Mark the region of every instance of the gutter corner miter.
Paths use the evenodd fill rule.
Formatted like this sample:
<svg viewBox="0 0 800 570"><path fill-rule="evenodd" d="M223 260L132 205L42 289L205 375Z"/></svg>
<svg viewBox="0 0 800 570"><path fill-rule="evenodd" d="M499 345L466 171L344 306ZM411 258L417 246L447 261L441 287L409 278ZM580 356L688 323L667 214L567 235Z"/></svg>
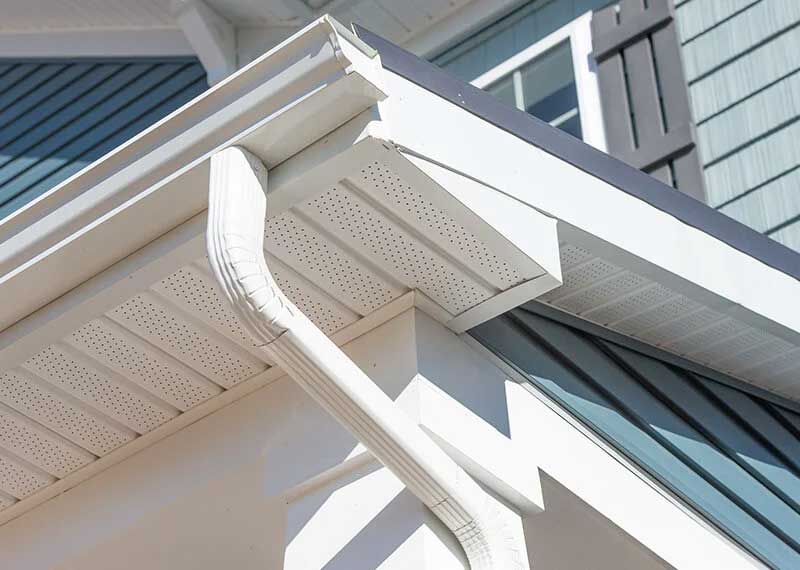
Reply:
<svg viewBox="0 0 800 570"><path fill-rule="evenodd" d="M215 276L242 323L260 343L260 348L387 467L453 532L463 547L472 570L508 570L529 568L524 550L518 547L518 537L493 499L407 416L394 403L376 384L292 303L278 287L267 266L263 249L266 208L267 170L258 158L242 148L233 146L219 152L211 158L207 242L209 261Z"/></svg>

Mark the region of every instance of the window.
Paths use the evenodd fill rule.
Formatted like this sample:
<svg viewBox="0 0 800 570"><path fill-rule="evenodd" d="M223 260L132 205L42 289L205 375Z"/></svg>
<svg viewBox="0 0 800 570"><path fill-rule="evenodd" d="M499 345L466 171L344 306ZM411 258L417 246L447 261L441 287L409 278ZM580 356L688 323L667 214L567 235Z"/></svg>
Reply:
<svg viewBox="0 0 800 570"><path fill-rule="evenodd" d="M582 137L576 86L569 42L564 42L530 61L510 74L485 88L505 102L529 113L569 133L578 138Z"/></svg>
<svg viewBox="0 0 800 570"><path fill-rule="evenodd" d="M590 27L591 11L583 15L474 79L473 84L490 92L503 101L529 113L583 140L601 150L605 150L605 140L595 71L590 60L591 44Z"/></svg>

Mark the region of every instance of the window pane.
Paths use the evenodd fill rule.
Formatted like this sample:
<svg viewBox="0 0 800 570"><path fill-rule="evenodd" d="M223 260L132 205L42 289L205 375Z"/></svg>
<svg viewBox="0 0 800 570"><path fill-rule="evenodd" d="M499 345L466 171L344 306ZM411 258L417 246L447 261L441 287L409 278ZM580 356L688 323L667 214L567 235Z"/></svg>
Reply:
<svg viewBox="0 0 800 570"><path fill-rule="evenodd" d="M507 77L493 84L486 89L488 92L495 96L503 102L514 107L516 105L513 84L512 76L507 76Z"/></svg>
<svg viewBox="0 0 800 570"><path fill-rule="evenodd" d="M569 43L565 42L525 65L520 70L524 108L527 112L564 130L577 137L581 138L577 93Z"/></svg>
<svg viewBox="0 0 800 570"><path fill-rule="evenodd" d="M499 80L485 89L505 103L516 106L536 117L577 137L582 138L576 86L569 42L566 41L533 59L514 72ZM515 95L514 79L518 80L518 86L523 101L518 102Z"/></svg>

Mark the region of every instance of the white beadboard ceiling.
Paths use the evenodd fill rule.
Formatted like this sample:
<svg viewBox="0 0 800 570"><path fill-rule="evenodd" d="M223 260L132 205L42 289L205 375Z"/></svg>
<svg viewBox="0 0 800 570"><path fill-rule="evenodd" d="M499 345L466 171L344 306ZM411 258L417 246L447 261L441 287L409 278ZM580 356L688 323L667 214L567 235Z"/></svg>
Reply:
<svg viewBox="0 0 800 570"><path fill-rule="evenodd" d="M402 42L430 27L472 1L467 0L243 0L204 0L214 10L238 27L256 27L302 25L327 12L346 25L356 22L393 41ZM17 0L0 0L0 33L26 33L56 31L166 28L176 29L177 25L172 14L172 0L32 0L24 2Z"/></svg>
<svg viewBox="0 0 800 570"><path fill-rule="evenodd" d="M15 0L1 0L0 5L0 32L27 32L100 28L143 28L176 27L175 22L170 10L170 0L29 0L22 2Z"/></svg>

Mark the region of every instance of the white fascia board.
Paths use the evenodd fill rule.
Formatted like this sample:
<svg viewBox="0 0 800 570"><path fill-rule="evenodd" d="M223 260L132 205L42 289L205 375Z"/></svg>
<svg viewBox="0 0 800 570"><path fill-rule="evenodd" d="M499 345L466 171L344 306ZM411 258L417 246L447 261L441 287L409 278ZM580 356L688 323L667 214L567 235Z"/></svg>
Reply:
<svg viewBox="0 0 800 570"><path fill-rule="evenodd" d="M20 299L18 303L4 305L0 311L1 330L202 211L206 206L205 161L217 151L243 139L269 122L269 129L262 130L259 154L270 167L276 166L385 97L378 85L380 65L373 51L326 16L299 32L260 58L0 222L0 292L6 298Z"/></svg>
<svg viewBox="0 0 800 570"><path fill-rule="evenodd" d="M416 423L467 473L524 516L536 515L546 510L538 471L529 469L524 458L528 452L491 423L498 418L487 418L487 409L473 410L469 401L460 401L436 383L449 381L441 377L441 367L452 377L461 380L470 375L497 387L498 377L484 377L479 370L494 372L490 363L479 360L482 365L490 364L485 370L477 366L472 351L442 327L429 325L420 328L419 322L426 319L420 312L418 292L412 292L405 297L406 309L389 312L381 319L383 327L394 328L395 334L402 329L406 334L394 336L379 327L371 329L373 337L385 344L390 337L393 350L401 353L409 347L397 348L407 341L415 357L404 360L412 379L397 398L396 403ZM347 461L333 469L331 475L338 474L345 463L353 468L364 463L366 450L360 443L348 456ZM373 347L370 353L374 355L386 350L389 344ZM310 485L305 484L289 493L293 496ZM428 352L422 349L423 344L441 349ZM488 406L499 415L505 414L496 407ZM390 394L396 387L383 386ZM381 361L391 358L384 354ZM452 362L453 357L458 360L458 365ZM474 385L469 390L474 394Z"/></svg>
<svg viewBox="0 0 800 570"><path fill-rule="evenodd" d="M428 91L393 73L387 72L384 84L392 96L379 104L381 114L391 127L390 139L404 151L450 168L558 220L560 234L579 233L594 251L604 248L625 256L626 260L640 260L644 274L669 287L723 309L727 313L794 343L800 342L800 282L702 231L686 224L674 217L541 149L499 128L487 129L485 120L438 97L431 97ZM432 125L423 131L416 127L420 124ZM625 219L625 224L612 222Z"/></svg>
<svg viewBox="0 0 800 570"><path fill-rule="evenodd" d="M54 30L30 32L10 32L0 33L0 58L32 58L36 59L59 58L113 58L189 56L195 55L194 51L181 30L174 28L106 29Z"/></svg>

